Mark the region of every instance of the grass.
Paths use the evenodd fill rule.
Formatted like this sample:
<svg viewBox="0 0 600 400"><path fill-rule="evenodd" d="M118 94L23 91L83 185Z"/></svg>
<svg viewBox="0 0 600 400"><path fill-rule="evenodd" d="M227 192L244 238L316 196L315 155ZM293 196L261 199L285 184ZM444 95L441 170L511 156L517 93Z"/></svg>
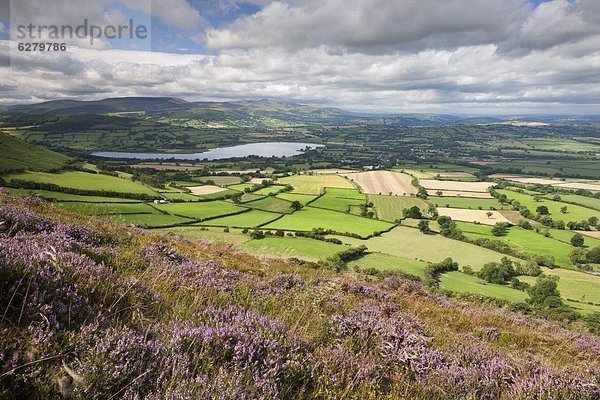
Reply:
<svg viewBox="0 0 600 400"><path fill-rule="evenodd" d="M94 203L137 203L140 201L121 198L116 198L96 196L91 196L77 195L66 193L43 190L20 189L12 188L6 188L11 194L21 196L27 196L34 193L44 198L49 199L56 200L64 202L71 201Z"/></svg>
<svg viewBox="0 0 600 400"><path fill-rule="evenodd" d="M388 254L406 258L434 262L438 262L450 257L462 266L468 265L478 271L486 262L498 262L504 255L478 246L455 240L446 238L440 235L426 235L413 228L401 226L379 236L364 240L339 236L338 238L347 243L357 246L363 244L367 246L370 251Z"/></svg>
<svg viewBox="0 0 600 400"><path fill-rule="evenodd" d="M106 216L104 217L113 221L128 224L133 224L142 227L146 227L150 228L167 226L180 224L190 222L190 219L177 216L156 213L154 214L125 214Z"/></svg>
<svg viewBox="0 0 600 400"><path fill-rule="evenodd" d="M43 171L59 169L65 166L70 159L66 156L31 144L17 138L4 133L0 133L0 167L0 172L18 169L23 169Z"/></svg>
<svg viewBox="0 0 600 400"><path fill-rule="evenodd" d="M600 305L600 290L597 289L600 287L600 276L588 274L580 271L563 269L557 268L553 269L543 268L543 273L547 275L559 276L558 288L563 298L577 301L590 302ZM530 284L534 284L536 279L535 277L520 276L519 279Z"/></svg>
<svg viewBox="0 0 600 400"><path fill-rule="evenodd" d="M403 210L415 206L419 207L423 213L428 210L428 205L422 200L416 197L400 196L369 195L367 199L373 203L378 218L383 220L394 221L400 218L403 218Z"/></svg>
<svg viewBox="0 0 600 400"><path fill-rule="evenodd" d="M160 204L153 205L158 209L169 214L181 216L199 220L204 220L208 218L216 217L243 211L244 209L233 204L219 200L214 201L191 203L182 203Z"/></svg>
<svg viewBox="0 0 600 400"><path fill-rule="evenodd" d="M529 297L526 293L506 286L485 282L474 276L468 275L458 271L451 271L441 275L440 280L440 286L444 289L456 292L478 294L496 298L512 302L523 302Z"/></svg>
<svg viewBox="0 0 600 400"><path fill-rule="evenodd" d="M301 231L309 231L314 228L321 228L330 229L342 233L353 233L365 238L377 231L383 231L392 227L392 224L386 222L364 218L344 213L315 208L309 206L286 216L265 226L266 229L283 229Z"/></svg>
<svg viewBox="0 0 600 400"><path fill-rule="evenodd" d="M365 203L366 199L365 195L354 189L325 188L325 194L314 201L309 206L321 208L342 212L350 212L351 208Z"/></svg>
<svg viewBox="0 0 600 400"><path fill-rule="evenodd" d="M235 190L231 190L227 189L222 191L210 194L205 194L201 196L202 198L207 199L221 199L228 195L232 195L239 194L239 192Z"/></svg>
<svg viewBox="0 0 600 400"><path fill-rule="evenodd" d="M213 181L215 185L220 186L227 185L232 185L237 184L241 182L241 178L236 176L198 176L191 179L196 182L200 181L205 182L209 180Z"/></svg>
<svg viewBox="0 0 600 400"><path fill-rule="evenodd" d="M298 201L303 205L315 199L318 196L312 195L301 194L293 193L289 193L285 192L283 193L279 193L276 197L281 199L291 201L289 202Z"/></svg>
<svg viewBox="0 0 600 400"><path fill-rule="evenodd" d="M422 261L376 252L369 253L358 260L350 261L348 265L352 267L357 266L361 268L373 268L384 271L399 271L422 277L424 276L424 270L427 264Z"/></svg>
<svg viewBox="0 0 600 400"><path fill-rule="evenodd" d="M192 201L196 201L200 200L199 196L196 196L188 193L178 192L162 192L164 193L160 193L165 197L170 200L175 200Z"/></svg>
<svg viewBox="0 0 600 400"><path fill-rule="evenodd" d="M572 194L560 194L562 201L572 203L596 210L600 210L600 198L595 198L584 196ZM553 195L548 196L552 197Z"/></svg>
<svg viewBox="0 0 600 400"><path fill-rule="evenodd" d="M226 227L247 228L254 228L272 221L280 216L280 214L259 210L250 210L250 211L242 213L209 220L203 223L203 225L220 226Z"/></svg>
<svg viewBox="0 0 600 400"><path fill-rule="evenodd" d="M46 183L55 184L62 187L83 190L108 191L122 193L147 194L147 195L159 197L155 191L139 183L126 179L106 175L89 173L78 171L68 171L63 173L29 172L14 174L10 174L4 177L8 181L15 179L39 183Z"/></svg>
<svg viewBox="0 0 600 400"><path fill-rule="evenodd" d="M148 205L143 203L108 203L104 204L96 203L68 202L63 203L57 203L58 206L64 209L86 215L126 214L146 214L144 213L153 214L151 213L158 214L156 210Z"/></svg>
<svg viewBox="0 0 600 400"><path fill-rule="evenodd" d="M511 190L502 189L496 191L506 195L509 199L513 199L517 201L522 205L528 208L532 213L536 213L536 208L540 206L544 206L548 207L551 217L555 220L562 220L566 222L571 221L576 221L587 220L589 217L596 216L600 217L600 211L576 205L551 200L543 198L539 201L536 201L533 196L526 194L518 193ZM560 210L563 206L567 206L567 214L562 214Z"/></svg>
<svg viewBox="0 0 600 400"><path fill-rule="evenodd" d="M294 257L310 261L317 261L331 256L338 252L347 249L347 246L330 243L308 238L296 237L287 237L269 236L262 239L249 241L244 244L244 248L254 254L274 256L284 258L289 258Z"/></svg>
<svg viewBox="0 0 600 400"><path fill-rule="evenodd" d="M340 188L347 188L352 189L354 187L351 182L338 175L295 175L288 177L280 178L277 182L284 184L289 184L294 187L294 193L313 194L319 195L325 187Z"/></svg>
<svg viewBox="0 0 600 400"><path fill-rule="evenodd" d="M238 245L246 242L250 238L246 235L242 234L240 230L232 229L228 232L224 232L223 228L207 227L202 227L195 225L185 225L187 226L182 226L166 228L159 230L166 234L170 234L179 235L188 240L194 242L201 240L209 241L219 243L232 243Z"/></svg>
<svg viewBox="0 0 600 400"><path fill-rule="evenodd" d="M484 199L460 197L446 197L428 196L427 201L433 204L437 207L464 208L462 209L479 209L480 206L483 209L495 209L499 210L504 209L510 209L510 206L502 205L497 199Z"/></svg>
<svg viewBox="0 0 600 400"><path fill-rule="evenodd" d="M289 213L293 211L291 208L291 202L274 197L270 196L257 200L249 202L244 203L244 206L250 207L255 209L274 212L283 213Z"/></svg>
<svg viewBox="0 0 600 400"><path fill-rule="evenodd" d="M251 188L255 186L254 184L248 183L242 183L238 184L229 185L228 188L229 189L230 189L242 192L247 188Z"/></svg>
<svg viewBox="0 0 600 400"><path fill-rule="evenodd" d="M272 193L276 194L285 188L285 186L281 185L270 185L272 186L265 187L251 193L267 196Z"/></svg>

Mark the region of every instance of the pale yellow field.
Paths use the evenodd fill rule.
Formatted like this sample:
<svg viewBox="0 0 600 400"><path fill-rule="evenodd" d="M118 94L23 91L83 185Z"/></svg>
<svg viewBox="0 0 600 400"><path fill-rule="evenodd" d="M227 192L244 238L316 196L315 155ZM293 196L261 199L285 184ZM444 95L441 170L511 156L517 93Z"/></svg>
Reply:
<svg viewBox="0 0 600 400"><path fill-rule="evenodd" d="M227 189L216 186L210 185L203 185L205 186L200 186L188 187L194 195L206 195L216 193L227 190Z"/></svg>
<svg viewBox="0 0 600 400"><path fill-rule="evenodd" d="M329 168L331 169L313 169L308 171L317 174L340 174L356 172L354 170L338 168L339 169L333 168Z"/></svg>
<svg viewBox="0 0 600 400"><path fill-rule="evenodd" d="M512 223L498 211L463 209L447 208L439 207L437 208L439 215L447 216L457 221L470 222L478 222L485 225L494 225L499 222ZM487 213L493 213L488 217Z"/></svg>
<svg viewBox="0 0 600 400"><path fill-rule="evenodd" d="M264 181L272 181L272 179L270 178L253 178L249 180L248 183L255 184L260 184Z"/></svg>
<svg viewBox="0 0 600 400"><path fill-rule="evenodd" d="M427 189L442 190L454 191L467 192L485 192L491 187L495 184L491 182L472 182L450 181L441 181L437 180L421 179L420 184Z"/></svg>
<svg viewBox="0 0 600 400"><path fill-rule="evenodd" d="M475 192L453 191L441 190L442 196L447 197L461 197L476 198L489 199L494 197L488 192ZM427 190L427 195L438 196L438 190Z"/></svg>
<svg viewBox="0 0 600 400"><path fill-rule="evenodd" d="M554 186L556 186L564 188L581 189L589 190L594 191L600 191L600 185L598 184L585 183L577 182L572 182L570 183L561 183Z"/></svg>
<svg viewBox="0 0 600 400"><path fill-rule="evenodd" d="M594 238L600 239L600 231L577 231L578 233Z"/></svg>
<svg viewBox="0 0 600 400"><path fill-rule="evenodd" d="M190 163L178 163L180 164L172 163L154 163L148 162L150 163L143 163L130 165L131 167L136 168L152 168L158 170L165 171L169 170L180 171L192 171L205 169L203 165L194 165Z"/></svg>
<svg viewBox="0 0 600 400"><path fill-rule="evenodd" d="M277 183L285 185L290 184L294 189L293 193L314 194L320 194L325 187L346 188L354 188L354 185L348 180L339 175L320 175L295 175L278 179Z"/></svg>
<svg viewBox="0 0 600 400"><path fill-rule="evenodd" d="M363 192L368 194L401 195L407 195L416 194L417 190L411 183L413 178L409 175L397 172L387 171L379 170L381 171L372 171L356 173L344 174L348 179L353 181L361 188Z"/></svg>
<svg viewBox="0 0 600 400"><path fill-rule="evenodd" d="M475 177L472 174L464 172L439 172L441 173L430 172L430 174L437 176L448 178L457 177Z"/></svg>
<svg viewBox="0 0 600 400"><path fill-rule="evenodd" d="M539 178L528 178L512 177L508 177L507 180L526 184L532 184L553 185L561 184L565 182L563 182L555 180Z"/></svg>

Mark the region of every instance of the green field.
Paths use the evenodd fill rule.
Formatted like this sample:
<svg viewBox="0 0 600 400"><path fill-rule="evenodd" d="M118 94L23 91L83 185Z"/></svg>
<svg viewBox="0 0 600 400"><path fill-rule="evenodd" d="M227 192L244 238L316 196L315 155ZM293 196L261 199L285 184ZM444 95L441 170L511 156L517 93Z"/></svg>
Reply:
<svg viewBox="0 0 600 400"><path fill-rule="evenodd" d="M285 188L285 186L281 185L270 185L270 186L263 188L253 192L252 193L260 195L267 196L270 194L276 194Z"/></svg>
<svg viewBox="0 0 600 400"><path fill-rule="evenodd" d="M39 183L46 183L55 184L62 187L82 190L99 191L107 191L123 193L145 194L151 196L159 197L155 191L139 183L126 179L100 174L95 174L78 171L69 171L56 174L41 172L28 172L16 174L10 174L4 177L7 181L15 179Z"/></svg>
<svg viewBox="0 0 600 400"><path fill-rule="evenodd" d="M388 254L406 258L434 262L438 262L448 257L452 258L463 266L470 266L477 271L487 262L498 262L504 255L478 246L455 240L446 238L440 235L426 235L413 228L401 226L379 236L364 240L340 236L335 236L343 241L354 246L366 245L370 251Z"/></svg>
<svg viewBox="0 0 600 400"><path fill-rule="evenodd" d="M160 229L159 231L168 234L174 234L179 235L190 241L195 242L203 240L220 243L226 243L241 244L249 240L249 236L242 234L240 230L232 229L228 232L224 232L223 227L207 227L195 225L187 225L185 226L180 226Z"/></svg>
<svg viewBox="0 0 600 400"><path fill-rule="evenodd" d="M244 209L228 202L221 201L215 200L217 201L210 201L191 203L181 203L159 204L153 205L158 209L169 214L200 220L230 214L232 214L243 211Z"/></svg>
<svg viewBox="0 0 600 400"><path fill-rule="evenodd" d="M319 195L323 191L325 187L340 188L354 188L353 184L349 181L342 177L337 175L295 175L288 177L280 178L277 183L285 184L289 184L294 187L294 193L313 194Z"/></svg>
<svg viewBox="0 0 600 400"><path fill-rule="evenodd" d="M0 172L20 169L24 169L40 171L55 170L64 167L70 159L66 156L31 144L10 135L0 132L0 166Z"/></svg>
<svg viewBox="0 0 600 400"><path fill-rule="evenodd" d="M280 214L259 210L250 210L250 211L242 213L209 220L201 224L204 225L229 227L244 228L254 228L272 221L280 216Z"/></svg>
<svg viewBox="0 0 600 400"><path fill-rule="evenodd" d="M291 207L291 202L274 197L270 196L257 200L249 202L244 203L244 206L249 207L260 210L282 213L290 213L294 211Z"/></svg>
<svg viewBox="0 0 600 400"><path fill-rule="evenodd" d="M199 201L200 197L188 193L178 192L161 192L161 195L165 197L170 200L174 200L193 201Z"/></svg>
<svg viewBox="0 0 600 400"><path fill-rule="evenodd" d="M521 205L525 206L533 213L535 213L538 206L544 206L548 207L551 217L556 220L562 220L566 222L571 221L577 221L586 220L590 217L595 216L600 217L600 211L576 205L541 198L540 201L536 201L533 196L526 194L519 193L509 190L504 189L496 191L499 193L504 194L510 199L517 200ZM567 214L562 214L560 210L563 206L567 206Z"/></svg>
<svg viewBox="0 0 600 400"><path fill-rule="evenodd" d="M384 231L394 226L387 222L364 218L344 213L315 208L309 206L297 211L263 227L269 229L279 229L301 231L308 231L314 228L321 228L330 229L342 233L348 232L357 234L363 237L367 237L377 231Z"/></svg>
<svg viewBox="0 0 600 400"><path fill-rule="evenodd" d="M572 203L596 210L600 210L600 198L590 197L572 194L560 194L561 199L563 202L567 202ZM545 197L551 198L554 195L546 195Z"/></svg>
<svg viewBox="0 0 600 400"><path fill-rule="evenodd" d="M140 200L135 200L120 198L116 198L96 196L89 196L77 195L66 193L43 190L20 189L10 188L6 188L11 194L19 196L27 196L34 193L47 199L57 200L63 202L72 201L94 203L138 203Z"/></svg>
<svg viewBox="0 0 600 400"><path fill-rule="evenodd" d="M229 185L228 188L229 189L230 189L242 192L246 189L248 188L252 188L256 185L249 183L242 183L238 184Z"/></svg>
<svg viewBox="0 0 600 400"><path fill-rule="evenodd" d="M325 188L325 194L320 197L311 203L310 206L313 207L328 209L341 212L349 212L353 206L357 206L366 202L366 196L355 189Z"/></svg>
<svg viewBox="0 0 600 400"><path fill-rule="evenodd" d="M201 196L204 199L221 199L229 195L229 196L239 194L239 192L235 190L232 190L229 189L210 194L205 194Z"/></svg>
<svg viewBox="0 0 600 400"><path fill-rule="evenodd" d="M330 243L313 239L298 237L288 237L268 236L263 239L257 240L250 240L244 244L244 248L249 250L252 254L274 256L284 258L289 258L294 257L310 261L317 261L331 256L348 248L347 246Z"/></svg>
<svg viewBox="0 0 600 400"><path fill-rule="evenodd" d="M348 263L348 266L357 266L361 268L373 268L384 271L399 271L411 274L417 276L424 276L424 270L427 264L425 262L387 254L374 252L375 253L369 253L357 260L352 261Z"/></svg>
<svg viewBox="0 0 600 400"><path fill-rule="evenodd" d="M279 193L276 197L292 202L294 201L298 201L303 205L315 199L318 196L312 195L301 194L293 193L289 193L285 192L283 193Z"/></svg>
<svg viewBox="0 0 600 400"><path fill-rule="evenodd" d="M556 261L556 265L565 268L574 268L573 264L569 261L569 256L574 247L569 244L552 237L547 237L532 230L527 230L516 226L509 228L506 236L496 237L491 234L492 227L478 224L466 223L457 223L457 225L467 237L474 238L485 237L492 239L501 240L517 250L542 255L549 255L554 257ZM574 233L567 231L570 240ZM552 230L553 233L559 230Z"/></svg>
<svg viewBox="0 0 600 400"><path fill-rule="evenodd" d="M550 150L568 152L587 152L600 153L600 146L587 142L582 142L570 139L562 138L529 138L523 139L521 141L532 148L542 150Z"/></svg>
<svg viewBox="0 0 600 400"><path fill-rule="evenodd" d="M236 176L200 176L198 177L193 177L193 181L197 182L202 181L200 182L205 182L210 180L214 182L215 185L220 186L227 185L232 185L237 184L241 182L241 178Z"/></svg>
<svg viewBox="0 0 600 400"><path fill-rule="evenodd" d="M110 220L127 224L134 224L141 227L146 227L150 228L174 225L191 222L190 219L177 216L161 214L162 213L155 213L153 214L126 214L106 216L104 218L110 219Z"/></svg>
<svg viewBox="0 0 600 400"><path fill-rule="evenodd" d="M368 195L369 201L373 202L374 207L378 218L383 220L392 221L403 218L404 217L403 210L415 206L419 207L423 213L428 210L428 205L422 200L416 197L400 196L370 195Z"/></svg>
<svg viewBox="0 0 600 400"><path fill-rule="evenodd" d="M428 196L427 201L433 204L437 207L444 207L468 209L489 209L495 209L499 210L504 209L511 209L510 205L502 205L497 199L483 199L460 197L446 197Z"/></svg>
<svg viewBox="0 0 600 400"><path fill-rule="evenodd" d="M104 204L96 203L70 202L66 202L64 203L57 203L58 206L69 211L75 212L86 215L126 214L146 214L144 213L153 214L151 213L157 214L156 210L148 205L143 203L108 203Z"/></svg>
<svg viewBox="0 0 600 400"><path fill-rule="evenodd" d="M526 293L506 286L485 282L474 276L468 275L458 271L452 271L440 275L440 286L445 289L451 291L483 295L500 299L512 302L523 302L529 297Z"/></svg>

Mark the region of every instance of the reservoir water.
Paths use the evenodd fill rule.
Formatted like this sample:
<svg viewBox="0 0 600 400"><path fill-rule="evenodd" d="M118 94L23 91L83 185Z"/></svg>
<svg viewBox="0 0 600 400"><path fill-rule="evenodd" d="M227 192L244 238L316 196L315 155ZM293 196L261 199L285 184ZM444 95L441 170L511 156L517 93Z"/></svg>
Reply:
<svg viewBox="0 0 600 400"><path fill-rule="evenodd" d="M214 160L241 157L245 157L253 155L264 157L278 157L298 155L308 147L310 148L323 147L324 145L312 143L284 142L267 142L263 143L254 143L228 147L215 148L201 153L145 153L121 152L104 151L91 153L91 155L100 157L109 158L155 160L161 159L162 160L170 159L181 160L205 160L203 159Z"/></svg>

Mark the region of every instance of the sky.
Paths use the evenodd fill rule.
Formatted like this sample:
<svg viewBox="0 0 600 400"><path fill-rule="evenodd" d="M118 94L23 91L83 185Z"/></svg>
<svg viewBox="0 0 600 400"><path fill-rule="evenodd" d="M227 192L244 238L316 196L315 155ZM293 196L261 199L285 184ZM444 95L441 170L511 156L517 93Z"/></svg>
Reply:
<svg viewBox="0 0 600 400"><path fill-rule="evenodd" d="M0 105L63 99L87 100L127 96L171 96L193 101L232 101L244 99L273 99L375 113L527 114L600 114L600 0L351 0L43 0L0 0ZM89 38L60 39L68 46L65 52L18 52L18 42L36 42L31 39L16 39L18 25L80 25L84 19L102 28L133 22L148 28L149 37L137 40L97 38L92 45Z"/></svg>

